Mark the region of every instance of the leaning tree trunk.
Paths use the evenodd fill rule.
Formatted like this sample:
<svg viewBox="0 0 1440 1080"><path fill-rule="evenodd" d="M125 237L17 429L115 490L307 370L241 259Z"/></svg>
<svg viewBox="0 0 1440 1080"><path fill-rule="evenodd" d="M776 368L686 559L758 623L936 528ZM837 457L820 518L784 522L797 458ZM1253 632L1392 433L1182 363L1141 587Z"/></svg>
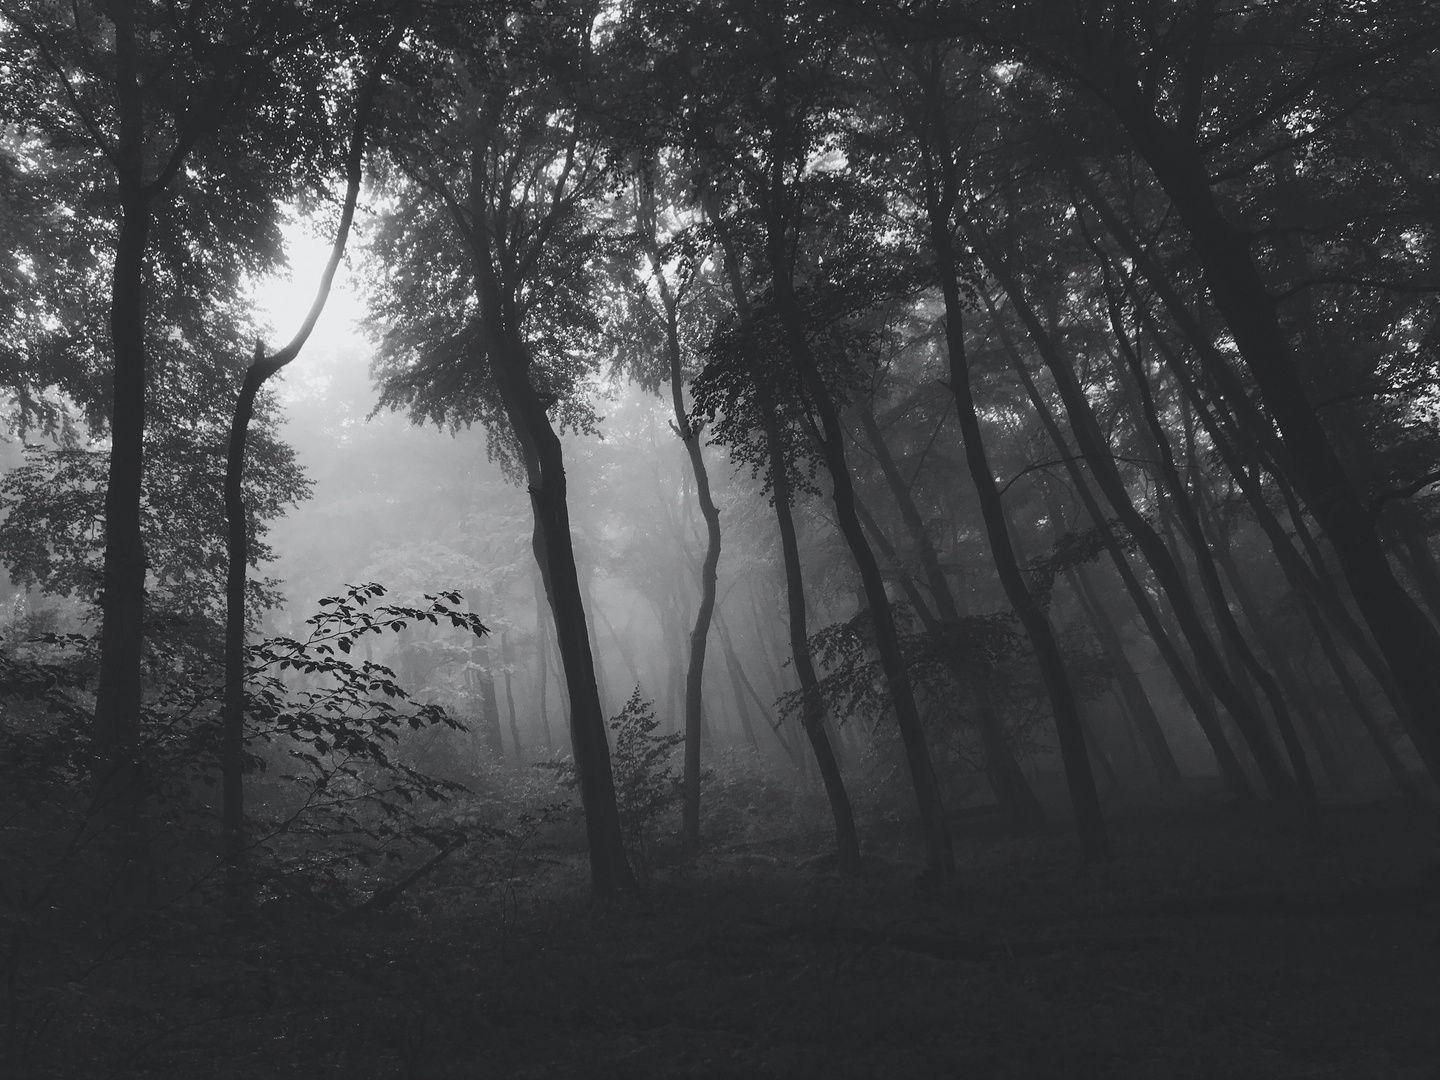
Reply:
<svg viewBox="0 0 1440 1080"><path fill-rule="evenodd" d="M1313 830L1319 831L1319 808L1312 774L1284 697L1273 675L1257 658L1240 629L1229 606L1201 520L1176 465L1171 445L1162 426L1141 357L1129 345L1115 297L1108 295L1110 316L1116 341L1140 400L1142 416L1149 430L1152 446L1157 450L1162 479L1194 554L1195 564L1221 636L1236 653L1243 668L1266 697L1294 772L1302 804Z"/></svg>
<svg viewBox="0 0 1440 1080"><path fill-rule="evenodd" d="M1157 776L1163 781L1174 784L1181 782L1182 775L1141 680L1131 666L1120 635L1094 586L1090 581L1086 566L1066 571L1066 577L1082 609L1095 632L1105 655L1115 672L1122 698L1134 727L1138 731Z"/></svg>
<svg viewBox="0 0 1440 1080"><path fill-rule="evenodd" d="M1257 796L1221 726L1210 699L1181 656L1154 603L1135 573L1117 539L1109 518L1102 510L1052 413L993 306L986 297L987 309L1012 365L1050 438L1061 455L1075 491L1102 537L1113 564L1146 628L1212 749L1221 775L1230 791L1243 803L1255 803Z"/></svg>
<svg viewBox="0 0 1440 1080"><path fill-rule="evenodd" d="M1317 573L1293 547L1283 525L1269 507L1260 484L1258 448L1250 447L1253 461L1247 465L1238 446L1247 440L1248 427L1231 433L1212 411L1191 375L1161 334L1153 319L1146 318L1147 329L1198 418L1248 502L1256 520L1269 539L1274 554L1292 590L1305 607L1318 640L1349 702L1406 797L1414 790L1412 781L1374 717L1340 656L1319 609L1327 611L1355 651L1375 677L1402 721L1408 714L1408 708L1390 676L1390 672L1349 613L1330 579ZM1312 544L1311 556L1323 571L1323 564ZM1275 475L1277 485L1288 494L1283 476ZM1301 531L1302 542L1311 539Z"/></svg>
<svg viewBox="0 0 1440 1080"><path fill-rule="evenodd" d="M969 473L978 498L993 561L1009 604L1018 616L1031 643L1051 705L1076 822L1086 860L1104 860L1113 857L1092 774L1081 712L1048 617L1026 584L1009 535L1001 494L989 465L976 406L964 338L964 314L951 231L951 218L958 188L958 179L938 96L932 94L929 112L931 143L923 148L926 168L926 204L930 238L945 306L945 336L951 391L955 400Z"/></svg>
<svg viewBox="0 0 1440 1080"><path fill-rule="evenodd" d="M1203 676L1235 720L1272 795L1283 804L1294 803L1297 794L1293 780L1284 767L1259 714L1250 708L1230 677L1220 653L1206 631L1181 572L1157 532L1133 504L1088 401L1070 364L1059 354L1052 339L1007 268L978 236L972 237L981 260L1001 284L1054 379L1071 421L1071 430L1105 496L1131 534L1167 596Z"/></svg>
<svg viewBox="0 0 1440 1080"><path fill-rule="evenodd" d="M532 544L553 617L568 696L571 743L586 824L592 888L596 897L607 898L618 892L638 893L638 885L625 853L589 629L571 536L562 445L546 411L546 402L530 381L531 356L520 334L512 293L503 290L484 203L483 154L475 151L473 190L476 204L466 213L455 213L457 227L470 246L486 357L526 469L534 526Z"/></svg>
<svg viewBox="0 0 1440 1080"><path fill-rule="evenodd" d="M884 582L857 515L838 412L812 357L785 255L784 224L775 210L784 189L779 164L772 174L771 211L766 244L771 280L789 351L799 370L812 406L821 414L821 448L832 482L832 498L838 525L855 561L869 602L877 652L886 678L906 754L926 840L926 881L935 884L951 883L955 877L954 855L937 777L934 770Z"/></svg>
<svg viewBox="0 0 1440 1080"><path fill-rule="evenodd" d="M1297 487L1332 545L1355 600L1406 701L1415 725L1411 731L1428 762L1440 762L1440 633L1398 582L1378 537L1374 513L1347 472L1307 395L1296 358L1250 249L1250 238L1221 214L1198 147L1161 119L1140 99L1138 87L1128 87L1114 98L1117 115L1161 184L1190 235L1209 292L1284 439Z"/></svg>
<svg viewBox="0 0 1440 1080"><path fill-rule="evenodd" d="M950 586L910 490L895 462L871 409L868 405L859 410L860 421L916 548L935 607L940 626L926 627L943 642L946 630L959 627L960 618ZM1021 828L1038 829L1047 825L1045 813L1005 738L998 714L990 704L986 687L976 689L976 724L980 732L992 788L997 800ZM953 643L946 646L954 677L959 685L964 686L970 681L954 650ZM923 620L929 613L917 597L912 601ZM887 542L877 525L870 530L880 543ZM863 513L863 506L857 499L857 509Z"/></svg>
<svg viewBox="0 0 1440 1080"><path fill-rule="evenodd" d="M1266 459L1294 519L1297 533L1313 565L1313 570L1301 567L1301 578L1312 585L1312 595L1323 606L1354 651L1379 682L1433 777L1440 778L1440 756L1435 756L1420 730L1424 723L1413 714L1410 698L1402 691L1389 664L1356 623L1341 598L1316 545L1304 523L1287 478L1297 474L1288 448L1250 399L1226 359L1203 330L1162 269L1112 207L1089 176L1075 168L1073 178L1112 236L1135 262L1177 326L1194 347L1208 377L1217 385L1237 424L1237 440L1253 442L1252 454ZM1191 398L1198 402L1198 394L1174 356L1166 356ZM1150 322L1151 332L1164 351L1164 339ZM1232 472L1239 480L1244 472L1231 465ZM1276 553L1284 558L1284 550L1277 545ZM1198 405L1203 417L1206 407Z"/></svg>

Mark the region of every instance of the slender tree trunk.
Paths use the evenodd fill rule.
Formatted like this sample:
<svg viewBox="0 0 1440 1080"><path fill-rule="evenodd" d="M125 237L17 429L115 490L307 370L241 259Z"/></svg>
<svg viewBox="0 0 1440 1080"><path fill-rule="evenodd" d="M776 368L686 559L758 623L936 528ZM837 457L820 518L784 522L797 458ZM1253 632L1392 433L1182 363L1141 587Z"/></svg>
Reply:
<svg viewBox="0 0 1440 1080"><path fill-rule="evenodd" d="M1043 829L1048 823L1046 814L1005 738L1002 721L992 699L990 682L994 672L964 661L953 647L948 653L952 675L958 688L968 688L973 706L975 726L980 736L987 778L997 801L1011 817L1015 825L1027 831ZM857 512L882 554L896 569L902 589L929 634L938 640L944 640L946 630L929 606L909 575L904 573L898 554L863 502L857 498Z"/></svg>
<svg viewBox="0 0 1440 1080"><path fill-rule="evenodd" d="M692 425L684 401L684 371L679 329L679 298L664 273L656 232L655 188L649 174L640 181L639 218L646 252L660 297L666 337L666 354L675 430L685 446L696 488L696 499L706 526L707 542L705 557L699 571L700 603L691 633L685 692L685 736L682 787L682 834L685 845L694 852L700 845L700 820L703 696L703 680L709 629L715 608L718 564L721 551L720 513L713 499L698 425Z"/></svg>
<svg viewBox="0 0 1440 1080"><path fill-rule="evenodd" d="M1043 398L999 316L987 300L987 307L1001 341L1044 427L1061 455L1075 491L1102 537L1118 574L1160 654L1190 707L1215 756L1218 769L1227 786L1241 803L1253 803L1257 797L1216 715L1211 699L1184 661L1154 603L1136 575L1116 537L1108 516L1103 512L1048 405Z"/></svg>
<svg viewBox="0 0 1440 1080"><path fill-rule="evenodd" d="M1284 768L1260 716L1249 707L1227 671L1223 659L1205 629L1179 569L1157 533L1132 502L1072 367L1061 357L1043 324L1002 262L978 237L972 237L987 268L1001 283L1054 379L1071 420L1071 429L1104 494L1136 542L1168 598L1202 674L1236 722L1272 795L1282 803L1293 803L1297 795L1293 779Z"/></svg>
<svg viewBox="0 0 1440 1080"><path fill-rule="evenodd" d="M491 656L488 646L477 643L471 649L470 691L477 701L481 729L483 733L488 754L494 763L503 765L505 760L501 722Z"/></svg>
<svg viewBox="0 0 1440 1080"><path fill-rule="evenodd" d="M602 607L596 607L595 613L610 638L631 676L635 687L639 687L641 680L633 654L616 630Z"/></svg>
<svg viewBox="0 0 1440 1080"><path fill-rule="evenodd" d="M727 672L730 682L737 715L746 742L751 750L758 752L759 747L747 701L745 697L744 688L741 683L739 666L725 621L717 610L716 617L716 624L719 631L725 656Z"/></svg>
<svg viewBox="0 0 1440 1080"><path fill-rule="evenodd" d="M246 446L256 398L263 384L297 357L323 312L352 227L362 176L366 129L383 74L408 25L402 20L389 34L357 99L355 120L346 158L347 187L337 232L311 308L291 342L269 357L257 341L254 357L244 374L229 434L223 495L227 526L226 618L224 642L225 679L221 724L222 827L227 889L233 901L243 899L250 884L246 853L244 794L246 586L250 558L248 525L243 495Z"/></svg>
<svg viewBox="0 0 1440 1080"><path fill-rule="evenodd" d="M698 427L691 426L684 404L682 360L678 332L677 305L662 280L662 297L665 301L671 393L676 425L685 446L696 484L696 497L707 529L707 548L700 574L701 600L690 639L689 663L686 671L685 727L686 735L683 784L682 826L685 842L694 850L700 843L699 820L700 808L702 684L709 627L715 608L718 564L721 551L720 514L712 496Z"/></svg>
<svg viewBox="0 0 1440 1080"><path fill-rule="evenodd" d="M939 274L946 315L945 333L951 391L955 399L969 472L978 497L991 552L1005 595L1021 622L1032 645L1051 705L1081 843L1086 860L1104 860L1113 857L1086 748L1083 718L1049 620L1026 583L1010 539L1002 497L987 458L964 343L963 305L956 267L950 221L958 189L958 179L938 96L938 82L930 107L930 126L934 140L924 149L929 236Z"/></svg>
<svg viewBox="0 0 1440 1080"><path fill-rule="evenodd" d="M792 661L801 684L802 720L831 808L835 825L838 863L843 873L860 874L861 868L858 840L852 809L832 747L825 730L823 704L809 649L804 589L796 532L792 512L793 495L783 435L775 404L762 377L754 385L755 397L762 421L785 576ZM722 233L721 245L724 265L741 325L748 331L752 321L739 261L732 246ZM719 215L711 210L710 219L718 221Z"/></svg>
<svg viewBox="0 0 1440 1080"><path fill-rule="evenodd" d="M1131 720L1137 731L1158 777L1165 783L1178 783L1183 777L1142 683L1130 664L1120 635L1089 578L1087 567L1082 566L1066 572L1066 577L1116 674L1116 680Z"/></svg>
<svg viewBox="0 0 1440 1080"><path fill-rule="evenodd" d="M958 628L960 617L950 585L909 488L905 482L868 404L856 411L916 548L941 625L927 628L943 639L947 629ZM991 785L996 797L1022 828L1042 828L1046 823L1044 811L1018 764L1003 734L999 718L983 686L974 694L977 704L976 721L985 751ZM882 548L889 547L888 541L873 519L866 523ZM957 682L963 687L969 680L958 661L951 666ZM922 620L929 614L917 595L910 598ZM886 557L899 567L892 548ZM865 517L863 504L857 499L857 510Z"/></svg>
<svg viewBox="0 0 1440 1080"><path fill-rule="evenodd" d="M530 380L531 357L520 335L513 293L503 289L492 244L494 239L485 205L484 151L477 146L472 167L474 204L468 213L454 213L457 229L471 246L486 356L505 412L522 452L534 520L533 548L553 617L568 696L571 743L585 816L593 893L602 899L618 892L637 893L639 887L626 857L616 802L605 721L586 614L571 536L562 446L546 412L546 404Z"/></svg>
<svg viewBox="0 0 1440 1080"><path fill-rule="evenodd" d="M524 750L519 729L512 683L511 658L507 633L502 631L501 640L502 665L504 689L510 732L515 749L516 763L523 766L525 759Z"/></svg>
<svg viewBox="0 0 1440 1080"><path fill-rule="evenodd" d="M533 579L536 610L535 623L535 644L537 663L538 704L546 750L547 760L553 760L555 752L550 727L547 698L549 678L548 661L550 642L545 619L545 603L543 595L543 586L537 571Z"/></svg>
<svg viewBox="0 0 1440 1080"><path fill-rule="evenodd" d="M122 904L148 889L152 868L146 817L149 784L140 754L146 558L141 523L144 453L146 363L145 323L147 302L144 258L152 222L151 195L144 183L145 133L134 3L113 4L119 129L115 157L122 215L111 272L109 322L113 359L110 457L105 500L105 542L102 571L100 653L93 725L91 827L112 830L118 895Z"/></svg>
<svg viewBox="0 0 1440 1080"><path fill-rule="evenodd" d="M785 225L773 210L783 195L783 179L778 168L772 176L770 220L766 244L772 283L789 350L802 375L811 405L819 412L823 432L821 447L832 482L832 498L838 525L856 563L869 601L877 651L885 674L905 750L926 839L927 864L924 879L933 884L946 884L955 880L954 856L940 791L882 577L855 510L853 490L844 451L843 432L835 405L811 355L785 255Z"/></svg>
<svg viewBox="0 0 1440 1080"><path fill-rule="evenodd" d="M1409 801L1422 803L1423 797L1408 770L1400 760L1389 737L1376 719L1339 652L1322 614L1306 592L1292 584L1292 588L1304 607L1326 659L1335 673L1342 690L1402 795Z"/></svg>

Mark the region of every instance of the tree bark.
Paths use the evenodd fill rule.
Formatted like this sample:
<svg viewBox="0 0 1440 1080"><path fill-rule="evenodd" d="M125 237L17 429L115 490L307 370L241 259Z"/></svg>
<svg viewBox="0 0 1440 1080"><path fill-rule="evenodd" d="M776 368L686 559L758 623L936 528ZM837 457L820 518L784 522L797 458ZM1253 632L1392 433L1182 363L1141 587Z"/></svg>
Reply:
<svg viewBox="0 0 1440 1080"><path fill-rule="evenodd" d="M120 193L121 218L111 273L109 320L113 360L110 456L105 501L105 543L102 569L100 654L92 734L92 783L91 828L112 829L123 894L137 894L147 888L152 872L146 813L150 785L140 756L146 557L141 525L146 369L145 323L147 302L144 258L152 222L151 193L144 181L145 136L134 3L120 2L111 7L115 34L116 84L119 127L114 156Z"/></svg>

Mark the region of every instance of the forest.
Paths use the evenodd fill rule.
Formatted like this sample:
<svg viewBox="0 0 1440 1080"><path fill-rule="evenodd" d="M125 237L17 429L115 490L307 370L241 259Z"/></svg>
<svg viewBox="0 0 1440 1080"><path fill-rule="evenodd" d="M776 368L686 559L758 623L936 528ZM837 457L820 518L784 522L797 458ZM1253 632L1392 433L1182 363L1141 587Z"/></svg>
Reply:
<svg viewBox="0 0 1440 1080"><path fill-rule="evenodd" d="M1411 0L0 0L0 996L0 1073L18 1078L515 1077L1440 1078L1440 2Z"/></svg>

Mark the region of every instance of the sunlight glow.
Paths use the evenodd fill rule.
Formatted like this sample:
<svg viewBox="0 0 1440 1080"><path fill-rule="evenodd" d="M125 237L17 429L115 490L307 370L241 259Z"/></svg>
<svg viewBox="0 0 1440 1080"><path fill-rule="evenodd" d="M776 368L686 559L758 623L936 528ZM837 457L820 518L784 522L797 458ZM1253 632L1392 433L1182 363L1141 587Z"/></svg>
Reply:
<svg viewBox="0 0 1440 1080"><path fill-rule="evenodd" d="M259 319L268 349L275 349L287 343L301 326L315 298L331 248L331 239L319 234L310 220L295 215L282 229L288 265L288 270L259 282L253 291ZM356 324L366 314L357 283L348 264L356 253L356 238L353 234L346 258L340 265L324 311L305 350L327 351L337 347L358 344L364 338Z"/></svg>

